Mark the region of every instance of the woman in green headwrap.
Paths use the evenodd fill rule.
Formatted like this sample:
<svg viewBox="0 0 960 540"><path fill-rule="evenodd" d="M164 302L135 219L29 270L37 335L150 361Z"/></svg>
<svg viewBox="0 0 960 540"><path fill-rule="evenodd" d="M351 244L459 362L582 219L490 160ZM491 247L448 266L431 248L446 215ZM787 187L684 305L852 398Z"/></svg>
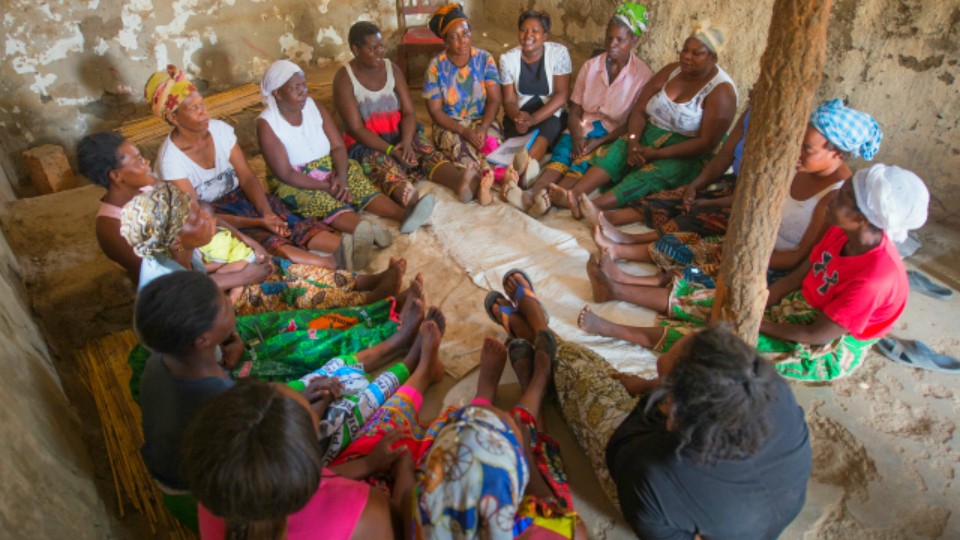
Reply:
<svg viewBox="0 0 960 540"><path fill-rule="evenodd" d="M721 29L701 23L685 41L677 62L669 64L658 72L642 90L631 113L624 137L600 149L590 161L591 168L572 186L553 186L551 196L555 205L571 207L574 217L580 218L579 200L597 188L613 182L608 192L592 200L599 209L618 208L652 193L685 185L695 178L732 123L736 112L737 95L734 83L727 73L717 65L718 55L726 41Z"/></svg>

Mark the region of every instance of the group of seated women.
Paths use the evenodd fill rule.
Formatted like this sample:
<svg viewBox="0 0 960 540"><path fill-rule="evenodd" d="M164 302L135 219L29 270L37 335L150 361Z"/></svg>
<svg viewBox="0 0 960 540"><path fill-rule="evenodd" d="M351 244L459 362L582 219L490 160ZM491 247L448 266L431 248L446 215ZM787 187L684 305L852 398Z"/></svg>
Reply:
<svg viewBox="0 0 960 540"><path fill-rule="evenodd" d="M649 20L644 6L623 2L607 24L603 51L582 65L571 89L572 61L566 47L549 41L550 16L527 10L518 19L520 46L495 58L472 45L472 26L458 3L434 12L428 25L447 45L426 68L423 94L433 126L419 125L403 73L388 60L378 26L358 21L347 35L353 57L333 77L334 101L345 135L328 109L311 98L303 69L284 59L269 66L261 85L264 107L255 128L269 172L266 189L252 172L229 124L209 117L197 89L173 66L150 77L144 92L153 112L174 127L159 151L155 173L134 144L111 132L87 136L77 149L82 173L107 188L96 222L99 245L138 284L131 388L143 411L143 459L173 513L205 538L586 538L586 527L575 510L556 442L540 429L543 399L552 391L608 495L641 538L772 538L782 532L803 507L812 460L806 423L783 377L826 381L850 373L903 312L909 289L895 244L925 222L929 193L916 174L882 164L852 172L847 156L873 159L883 135L874 118L831 99L810 115L768 270L769 294L758 347L750 347L711 317L724 240L751 117L749 107L734 124L738 91L717 62L726 37L716 26L698 26L684 42L678 60L653 73L633 51ZM359 217L364 211L399 223L400 233L412 233L430 217L436 199L417 190L422 179L443 185L462 202L490 203L498 179L501 199L537 218L557 206L590 224L598 250L586 265L595 303L622 299L661 313L660 326L644 328L612 323L583 308L579 327L661 352L653 380L601 369L602 357L557 335L526 271L510 270L484 303L487 314L509 334L506 342L483 340L476 397L466 406L447 408L429 423L419 417L424 392L445 373L439 351L447 323L440 309L427 306L422 274L402 285L407 262L392 258L383 273L359 274L374 247L392 243L389 231ZM509 360L523 393L508 411L493 405L500 377ZM530 136L529 144L504 168L486 160L506 137ZM642 277L622 270L617 259L654 263L660 272ZM618 227L639 222L653 231L637 234Z"/></svg>

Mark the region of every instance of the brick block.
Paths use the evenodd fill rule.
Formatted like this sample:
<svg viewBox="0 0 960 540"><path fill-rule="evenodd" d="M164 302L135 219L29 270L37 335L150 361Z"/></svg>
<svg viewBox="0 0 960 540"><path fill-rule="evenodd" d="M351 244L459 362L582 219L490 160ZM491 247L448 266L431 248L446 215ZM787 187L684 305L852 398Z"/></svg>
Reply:
<svg viewBox="0 0 960 540"><path fill-rule="evenodd" d="M76 186L73 174L63 148L56 145L47 144L29 149L22 153L23 160L31 180L41 194L46 194L68 190Z"/></svg>

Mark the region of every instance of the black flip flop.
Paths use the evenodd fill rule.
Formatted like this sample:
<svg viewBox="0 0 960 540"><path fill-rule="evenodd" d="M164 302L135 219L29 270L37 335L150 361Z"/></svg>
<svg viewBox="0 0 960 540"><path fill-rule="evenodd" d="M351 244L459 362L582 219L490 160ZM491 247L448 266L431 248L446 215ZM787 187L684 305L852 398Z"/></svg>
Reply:
<svg viewBox="0 0 960 540"><path fill-rule="evenodd" d="M908 270L907 275L910 289L930 297L943 300L952 297L954 293L953 289L936 284L924 274L915 270Z"/></svg>
<svg viewBox="0 0 960 540"><path fill-rule="evenodd" d="M924 343L918 340L902 340L895 338L883 338L876 343L877 349L885 356L895 362L907 366L945 373L960 374L960 360L949 356L937 353Z"/></svg>

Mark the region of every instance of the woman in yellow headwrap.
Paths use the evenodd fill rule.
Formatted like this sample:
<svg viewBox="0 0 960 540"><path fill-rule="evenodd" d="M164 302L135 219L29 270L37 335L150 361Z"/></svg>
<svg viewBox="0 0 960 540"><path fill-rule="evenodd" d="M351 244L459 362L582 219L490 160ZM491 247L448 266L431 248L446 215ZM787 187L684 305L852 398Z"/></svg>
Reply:
<svg viewBox="0 0 960 540"><path fill-rule="evenodd" d="M258 242L273 254L300 263L336 269L336 262L331 258L311 254L310 250L335 252L341 240L329 228L317 219L302 219L292 214L279 199L266 193L245 159L232 127L222 121L209 118L203 99L181 70L171 65L166 70L155 73L146 83L145 96L153 113L175 127L161 146L156 162L159 175L162 180L171 182L193 197L212 204L218 216Z"/></svg>

